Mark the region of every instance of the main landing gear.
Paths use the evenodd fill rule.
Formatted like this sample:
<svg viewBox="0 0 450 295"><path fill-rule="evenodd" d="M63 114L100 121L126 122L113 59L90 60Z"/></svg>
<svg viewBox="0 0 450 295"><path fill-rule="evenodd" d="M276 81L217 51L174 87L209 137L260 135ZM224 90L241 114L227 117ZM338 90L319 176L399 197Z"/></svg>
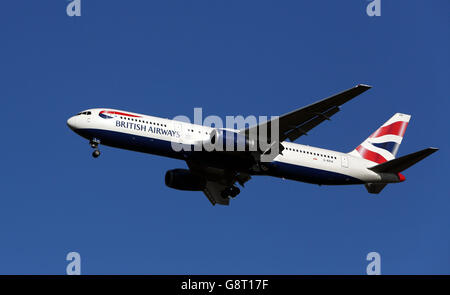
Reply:
<svg viewBox="0 0 450 295"><path fill-rule="evenodd" d="M92 154L93 157L95 158L99 157L101 153L98 148L98 146L100 142L98 139L94 138L95 139L90 140L90 146L95 149Z"/></svg>
<svg viewBox="0 0 450 295"><path fill-rule="evenodd" d="M238 187L234 186L230 186L223 191L221 193L222 198L227 199L231 197L231 198L235 198L240 192L240 189Z"/></svg>

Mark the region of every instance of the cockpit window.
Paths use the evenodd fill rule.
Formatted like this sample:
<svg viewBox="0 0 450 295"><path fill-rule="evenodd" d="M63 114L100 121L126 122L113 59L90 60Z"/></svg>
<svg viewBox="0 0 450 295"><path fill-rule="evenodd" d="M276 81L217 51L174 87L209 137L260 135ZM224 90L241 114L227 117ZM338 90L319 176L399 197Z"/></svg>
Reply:
<svg viewBox="0 0 450 295"><path fill-rule="evenodd" d="M86 112L81 112L76 115L91 115L91 112L89 111L84 111Z"/></svg>

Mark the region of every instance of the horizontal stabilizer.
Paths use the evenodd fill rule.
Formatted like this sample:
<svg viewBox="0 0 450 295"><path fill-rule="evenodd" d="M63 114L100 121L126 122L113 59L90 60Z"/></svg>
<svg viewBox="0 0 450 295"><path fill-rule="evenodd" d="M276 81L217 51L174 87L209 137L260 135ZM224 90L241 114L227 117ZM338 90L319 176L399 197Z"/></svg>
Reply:
<svg viewBox="0 0 450 295"><path fill-rule="evenodd" d="M385 173L398 173L407 169L418 162L437 151L439 149L430 147L426 149L397 158L383 163L370 168L369 169L375 172L380 173L384 172Z"/></svg>

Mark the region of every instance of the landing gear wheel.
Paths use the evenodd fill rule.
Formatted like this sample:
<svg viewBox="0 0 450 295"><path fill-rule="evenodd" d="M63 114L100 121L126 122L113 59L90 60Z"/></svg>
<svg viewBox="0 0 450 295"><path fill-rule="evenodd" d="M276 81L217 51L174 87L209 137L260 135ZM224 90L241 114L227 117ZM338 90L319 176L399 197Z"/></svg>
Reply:
<svg viewBox="0 0 450 295"><path fill-rule="evenodd" d="M227 199L229 198L228 190L227 189L221 192L221 197L226 200Z"/></svg>
<svg viewBox="0 0 450 295"><path fill-rule="evenodd" d="M234 186L230 188L230 194L231 198L235 198L240 192L240 189L238 187Z"/></svg>
<svg viewBox="0 0 450 295"><path fill-rule="evenodd" d="M94 150L94 152L92 154L93 157L95 158L99 157L101 153L100 152L99 150Z"/></svg>
<svg viewBox="0 0 450 295"><path fill-rule="evenodd" d="M222 198L227 199L231 197L231 198L235 198L240 192L240 190L239 188L235 186L233 186L226 188L221 194Z"/></svg>
<svg viewBox="0 0 450 295"><path fill-rule="evenodd" d="M91 139L89 143L92 148L97 149L100 142L100 140L95 138L93 139Z"/></svg>

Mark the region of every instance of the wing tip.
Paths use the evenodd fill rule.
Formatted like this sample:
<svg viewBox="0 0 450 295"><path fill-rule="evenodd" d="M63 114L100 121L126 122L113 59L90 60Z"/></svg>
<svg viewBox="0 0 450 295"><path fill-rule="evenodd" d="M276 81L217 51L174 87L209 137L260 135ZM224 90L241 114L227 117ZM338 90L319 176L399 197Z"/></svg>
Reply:
<svg viewBox="0 0 450 295"><path fill-rule="evenodd" d="M354 87L358 88L362 88L369 89L373 87L370 85L359 83L361 84L358 84Z"/></svg>
<svg viewBox="0 0 450 295"><path fill-rule="evenodd" d="M433 147L429 147L428 150L432 153L436 152L440 149L439 148Z"/></svg>

